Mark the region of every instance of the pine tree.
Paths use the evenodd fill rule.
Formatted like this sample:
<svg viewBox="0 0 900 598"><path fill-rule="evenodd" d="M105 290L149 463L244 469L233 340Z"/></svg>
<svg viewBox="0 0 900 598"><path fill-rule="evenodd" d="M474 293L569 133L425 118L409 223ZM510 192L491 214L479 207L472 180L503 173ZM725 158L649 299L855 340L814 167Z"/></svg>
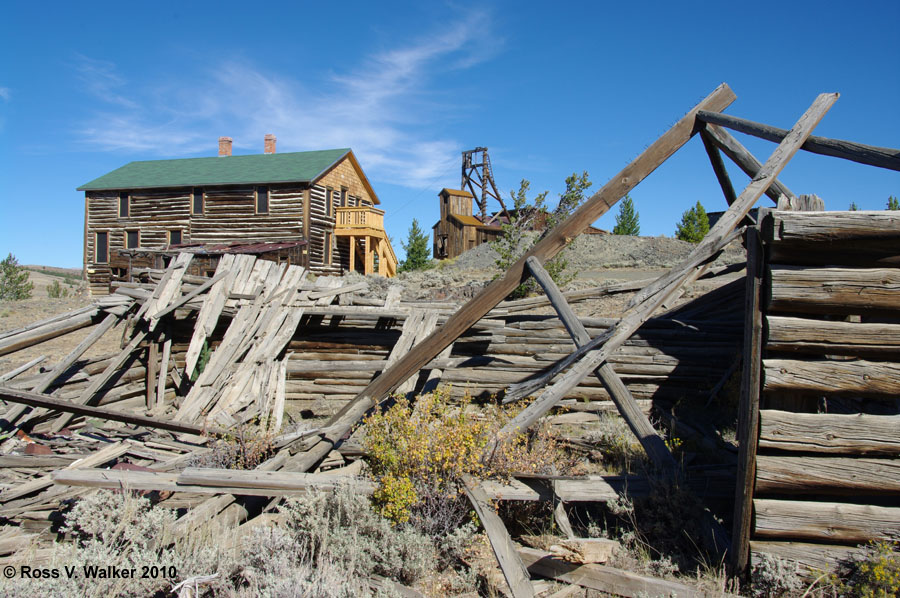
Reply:
<svg viewBox="0 0 900 598"><path fill-rule="evenodd" d="M429 247L429 241L428 237L420 227L416 219L413 219L409 232L407 243L401 243L406 253L406 258L397 269L402 272L426 269L430 266Z"/></svg>
<svg viewBox="0 0 900 598"><path fill-rule="evenodd" d="M699 200L694 207L684 212L681 221L677 226L676 231L676 237L681 240L693 243L698 243L705 237L709 230L709 220L707 214Z"/></svg>
<svg viewBox="0 0 900 598"><path fill-rule="evenodd" d="M894 196L889 196L887 204L887 210L895 211L900 210L900 201Z"/></svg>
<svg viewBox="0 0 900 598"><path fill-rule="evenodd" d="M29 281L29 272L23 267L18 265L17 259L10 253L6 259L0 261L0 300L23 300L30 297L33 287L33 283Z"/></svg>
<svg viewBox="0 0 900 598"><path fill-rule="evenodd" d="M639 213L635 211L633 201L627 193L620 206L619 214L616 217L616 224L613 230L613 234L622 235L638 236L640 234Z"/></svg>
<svg viewBox="0 0 900 598"><path fill-rule="evenodd" d="M851 202L848 209L850 211L858 211L859 209L856 203L855 202Z"/></svg>

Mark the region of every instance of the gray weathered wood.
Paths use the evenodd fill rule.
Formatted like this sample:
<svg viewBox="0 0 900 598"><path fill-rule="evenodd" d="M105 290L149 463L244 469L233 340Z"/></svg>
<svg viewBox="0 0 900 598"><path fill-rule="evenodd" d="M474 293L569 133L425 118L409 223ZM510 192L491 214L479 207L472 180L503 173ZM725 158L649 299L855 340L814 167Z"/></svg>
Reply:
<svg viewBox="0 0 900 598"><path fill-rule="evenodd" d="M900 311L900 268L805 268L782 265L770 265L771 293L769 306L770 310L825 313L860 313L866 310L881 311Z"/></svg>
<svg viewBox="0 0 900 598"><path fill-rule="evenodd" d="M711 137L709 131L704 128L700 132L700 136L714 172L722 190L728 205L733 204L737 197L729 175L726 168L720 152Z"/></svg>
<svg viewBox="0 0 900 598"><path fill-rule="evenodd" d="M900 415L879 415L857 414L852 415L796 413L774 410L761 410L760 416L759 444L760 448L802 452L818 452L832 454L886 456L900 457Z"/></svg>
<svg viewBox="0 0 900 598"><path fill-rule="evenodd" d="M120 422L157 429L163 429L182 433L199 434L204 434L208 431L205 427L167 421L159 418L153 418L121 412L100 407L94 407L67 401L41 394L13 389L0 386L0 399L11 402L58 411L68 414L79 415ZM213 428L210 432L217 432Z"/></svg>
<svg viewBox="0 0 900 598"><path fill-rule="evenodd" d="M764 229L766 242L787 242L796 241L819 242L831 242L841 240L852 240L895 239L900 235L900 213L889 211L852 211L817 213L813 214L801 212L771 211L771 220Z"/></svg>
<svg viewBox="0 0 900 598"><path fill-rule="evenodd" d="M738 598L733 595L720 592L706 592L681 583L642 575L607 566L594 564L581 565L568 562L545 551L531 548L519 548L518 553L530 572L541 576L579 585L584 587L619 596L638 598L644 596L665 597L676 596L680 598Z"/></svg>
<svg viewBox="0 0 900 598"><path fill-rule="evenodd" d="M827 492L845 494L869 494L900 493L900 460L891 459L821 457L765 456L759 455L757 459L756 493L776 493L819 494Z"/></svg>
<svg viewBox="0 0 900 598"><path fill-rule="evenodd" d="M900 150L874 146L848 141L815 136L810 136L800 149L808 152L840 158L864 164L900 171ZM725 114L703 110L698 112L697 117L701 121L714 124L777 143L784 139L788 131L772 126Z"/></svg>
<svg viewBox="0 0 900 598"><path fill-rule="evenodd" d="M752 541L750 545L752 566L759 563L762 555L767 554L795 562L797 574L815 579L819 577L823 571L830 572L840 563L865 554L863 549L854 547L824 544L816 544L797 542Z"/></svg>
<svg viewBox="0 0 900 598"><path fill-rule="evenodd" d="M900 363L866 361L862 360L846 361L811 361L780 359L764 359L763 364L765 375L764 390L768 392L775 391L801 391L821 393L851 393L877 397L881 396L896 397L900 391Z"/></svg>
<svg viewBox="0 0 900 598"><path fill-rule="evenodd" d="M850 322L770 315L766 319L768 332L767 345L768 350L826 354L842 354L857 355L879 353L900 354L900 324Z"/></svg>
<svg viewBox="0 0 900 598"><path fill-rule="evenodd" d="M745 303L745 317L742 377L738 411L738 426L736 435L739 447L736 479L730 563L734 573L742 573L746 568L749 557L748 545L751 527L751 509L754 486L761 374L762 331L761 287L764 262L758 228L752 227L747 230L747 269Z"/></svg>
<svg viewBox="0 0 900 598"><path fill-rule="evenodd" d="M878 539L885 539L900 536L900 508L842 503L786 500L754 499L755 522L754 537L760 539L776 539L810 541L829 543L861 544Z"/></svg>
<svg viewBox="0 0 900 598"><path fill-rule="evenodd" d="M530 581L529 576L503 523L489 502L488 497L477 481L469 475L464 475L463 480L464 489L472 504L482 524L514 598L534 597L534 590Z"/></svg>
<svg viewBox="0 0 900 598"><path fill-rule="evenodd" d="M708 135L709 139L749 177L755 178L762 168L762 163L727 131L715 125L707 123L704 128ZM781 196L795 197L794 193L779 180L775 180L764 193L776 203Z"/></svg>

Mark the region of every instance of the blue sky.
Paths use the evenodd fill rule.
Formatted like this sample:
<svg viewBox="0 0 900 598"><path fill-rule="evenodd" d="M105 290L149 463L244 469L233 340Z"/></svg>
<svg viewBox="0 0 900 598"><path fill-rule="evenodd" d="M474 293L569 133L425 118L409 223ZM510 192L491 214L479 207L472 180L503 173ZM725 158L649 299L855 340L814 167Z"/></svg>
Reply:
<svg viewBox="0 0 900 598"><path fill-rule="evenodd" d="M428 231L438 217L437 191L459 185L461 150L489 146L498 185L505 196L525 178L555 201L568 174L588 170L597 189L721 82L727 82L739 97L726 112L788 129L820 92L841 92L841 97L814 133L881 146L900 147L900 2L758 2L754 3L624 2L315 2L131 2L38 3L15 0L5 5L0 61L0 254L14 253L22 263L80 267L85 203L76 187L130 161L216 155L219 135L233 136L236 154L261 153L264 133L276 134L279 152L352 147L386 209L386 225L399 255L413 217ZM671 236L682 212L699 200L710 210L723 209L724 202L699 139L694 139L633 192L643 234ZM900 173L801 152L780 177L796 193L819 193L829 209L845 209L852 200L863 209L883 209L889 195L900 196ZM775 145L737 135L764 162ZM732 168L734 185L740 189L748 179ZM597 224L612 229L614 210Z"/></svg>

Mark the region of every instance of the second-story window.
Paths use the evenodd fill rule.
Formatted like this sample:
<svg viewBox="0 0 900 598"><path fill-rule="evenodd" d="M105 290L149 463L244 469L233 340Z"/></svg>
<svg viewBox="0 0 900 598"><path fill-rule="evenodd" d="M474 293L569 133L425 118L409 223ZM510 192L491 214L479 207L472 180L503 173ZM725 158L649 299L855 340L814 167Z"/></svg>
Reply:
<svg viewBox="0 0 900 598"><path fill-rule="evenodd" d="M125 233L125 247L128 249L134 249L139 247L140 241L140 234L138 230L127 230Z"/></svg>
<svg viewBox="0 0 900 598"><path fill-rule="evenodd" d="M204 211L204 194L202 190L198 189L194 189L192 195L192 206L191 211L192 215L199 216L203 215Z"/></svg>
<svg viewBox="0 0 900 598"><path fill-rule="evenodd" d="M128 218L130 211L130 195L126 192L119 192L119 207L118 214L119 218Z"/></svg>
<svg viewBox="0 0 900 598"><path fill-rule="evenodd" d="M179 229L173 229L168 231L168 237L169 245L180 245L182 242L182 231Z"/></svg>
<svg viewBox="0 0 900 598"><path fill-rule="evenodd" d="M269 211L269 187L261 186L256 188L256 214L267 214Z"/></svg>
<svg viewBox="0 0 900 598"><path fill-rule="evenodd" d="M342 187L340 193L340 207L348 207L348 190L346 187Z"/></svg>

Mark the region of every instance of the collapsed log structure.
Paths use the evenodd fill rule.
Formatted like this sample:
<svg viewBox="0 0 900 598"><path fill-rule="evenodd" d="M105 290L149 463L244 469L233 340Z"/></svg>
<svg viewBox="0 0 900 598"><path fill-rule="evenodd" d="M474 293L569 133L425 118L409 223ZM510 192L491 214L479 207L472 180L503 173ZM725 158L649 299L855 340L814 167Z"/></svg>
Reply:
<svg viewBox="0 0 900 598"><path fill-rule="evenodd" d="M764 131L780 143L765 163L752 156L721 126L755 128L720 117L735 95L722 84L498 279L465 305L403 302L394 290L383 301L364 296L362 287L323 277L310 283L305 268L241 255L224 255L209 279L187 274L193 256L180 253L163 272L149 270L146 283L127 283L92 307L0 335L0 352L11 352L94 324L92 334L51 370L30 377L22 367L5 375L0 398L10 404L3 419L21 432L62 434L112 419L121 427L98 426L102 433L58 443L59 455L0 455L6 476L0 497L0 515L14 524L0 535L0 554L11 554L57 521L63 501L100 487L154 491L166 506L191 508L178 522L181 534L210 522L246 522L262 511L258 497L280 497L356 475L361 451L351 435L363 416L392 393L421 393L450 382L452 392L514 399L537 396L506 429L522 431L545 417L584 423L606 408L618 410L664 477L681 476L659 430L647 416L650 406L678 432L692 427L667 413L667 401L703 392L712 400L735 369L743 331L743 374L737 482L726 474L725 486L737 496L732 539L709 515L706 545L720 552L729 550L737 572L746 565L750 551L785 554L802 563L814 550L832 555L856 542L896 532L897 437L894 416L866 411L896 392L896 282L896 220L837 215L840 224L825 224L830 215L764 211L759 226L746 217L764 193L784 207L807 205L776 179L797 150L839 146L841 155L900 170L900 152L809 137L838 94L821 94L790 131ZM584 292L560 293L541 266L699 131L729 208L684 262L656 281L635 285L606 285ZM647 479L595 476L575 480L518 478L506 485L467 477L464 486L483 522L513 596L533 596L532 572L627 597L647 590L683 593L681 585L589 567L576 570L516 545L487 503L493 500L553 500L560 528L575 535L566 515L566 503L603 501L647 488ZM317 429L279 435L274 455L247 473L195 467L209 450L209 436L255 419L276 433L296 414L331 417ZM709 265L723 248L745 234L748 250L747 276L673 310L669 307L691 282L711 273ZM637 290L623 318L578 318L568 304L589 296ZM87 349L103 334L121 334L123 347L116 355L81 359ZM504 298L529 275L540 281L547 297L504 302ZM720 150L752 177L745 190L736 193L725 170ZM862 491L874 498L851 506L846 493ZM835 411L837 405L858 405L852 421ZM99 469L126 458L142 468ZM847 523L821 530L823 520L839 516ZM797 262L785 257L825 243L829 250L803 251ZM809 493L827 492L832 501L808 501ZM538 306L552 306L557 316L530 313ZM819 396L828 397L829 412L818 414ZM701 441L723 442L694 428ZM688 475L688 486L711 484ZM773 402L760 411L759 393ZM561 404L575 413L553 415ZM810 517L796 517L799 501Z"/></svg>

